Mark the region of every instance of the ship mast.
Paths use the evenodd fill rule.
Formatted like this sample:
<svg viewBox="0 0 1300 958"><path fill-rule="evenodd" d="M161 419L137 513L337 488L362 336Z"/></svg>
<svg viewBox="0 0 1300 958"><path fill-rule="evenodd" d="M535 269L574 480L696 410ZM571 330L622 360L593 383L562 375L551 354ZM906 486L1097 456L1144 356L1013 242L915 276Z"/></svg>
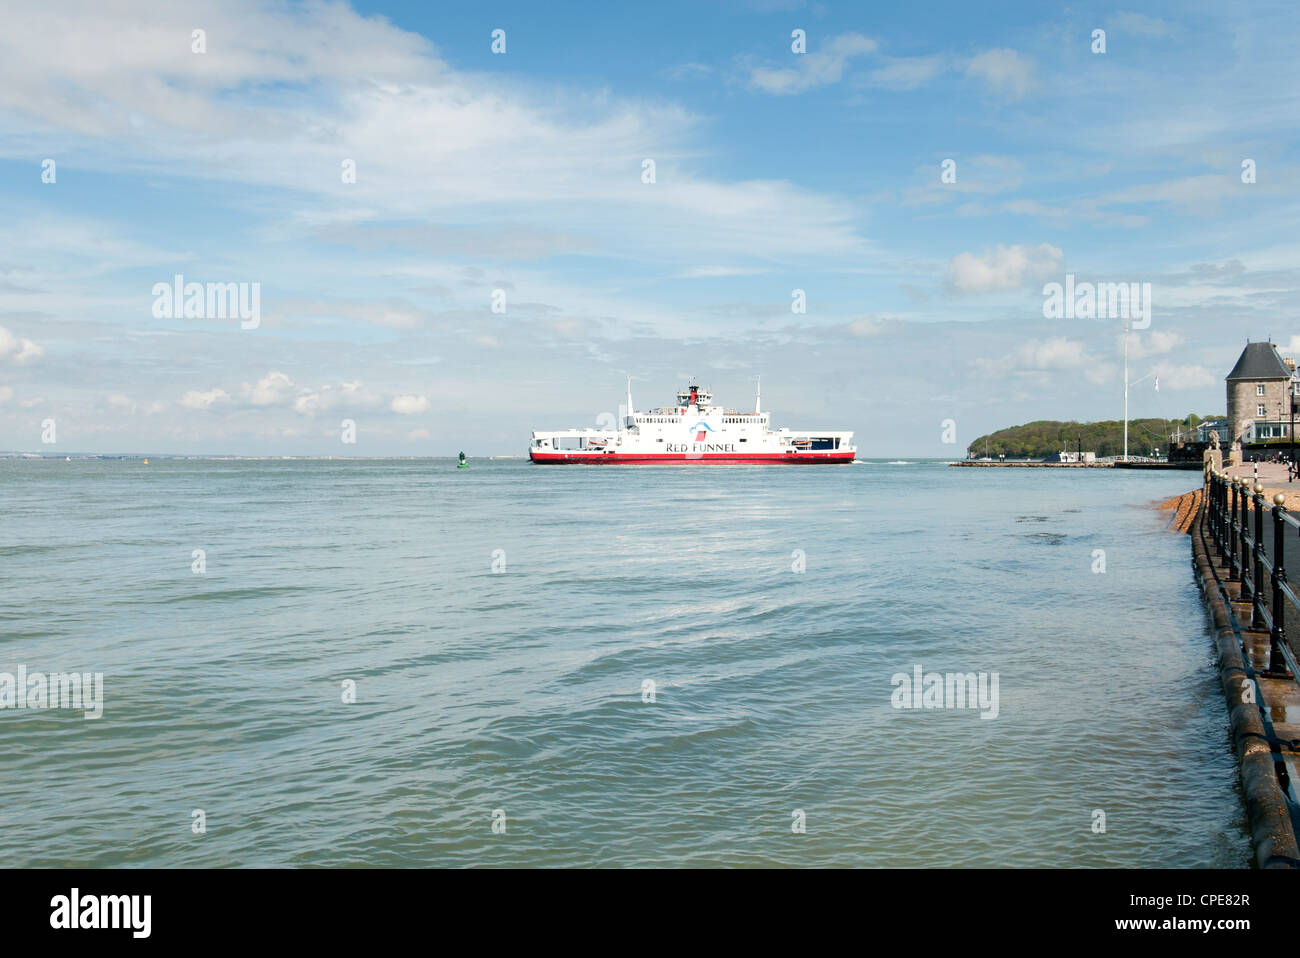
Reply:
<svg viewBox="0 0 1300 958"><path fill-rule="evenodd" d="M756 377L756 393L755 414L761 413L761 376Z"/></svg>

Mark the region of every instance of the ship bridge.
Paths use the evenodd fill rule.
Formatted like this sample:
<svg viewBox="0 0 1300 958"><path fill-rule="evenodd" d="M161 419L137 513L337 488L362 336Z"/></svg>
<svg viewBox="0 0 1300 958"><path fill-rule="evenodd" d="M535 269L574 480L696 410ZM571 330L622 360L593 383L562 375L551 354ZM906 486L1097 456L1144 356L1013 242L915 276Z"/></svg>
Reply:
<svg viewBox="0 0 1300 958"><path fill-rule="evenodd" d="M693 406L700 414L717 411L713 405L711 390L692 383L676 393L676 403L672 406L651 407L638 414L643 417L647 414L658 417L673 417L679 419L689 414ZM627 416L625 420L630 428L636 425L636 416ZM628 410L631 411L630 392Z"/></svg>
<svg viewBox="0 0 1300 958"><path fill-rule="evenodd" d="M677 393L678 406L696 406L702 408L713 405L711 391L692 383Z"/></svg>

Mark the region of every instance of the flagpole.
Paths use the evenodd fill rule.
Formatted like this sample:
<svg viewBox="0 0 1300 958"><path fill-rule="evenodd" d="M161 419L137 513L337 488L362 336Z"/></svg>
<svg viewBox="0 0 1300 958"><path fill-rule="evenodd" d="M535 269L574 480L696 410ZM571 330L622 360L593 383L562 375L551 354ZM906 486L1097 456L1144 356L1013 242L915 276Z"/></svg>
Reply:
<svg viewBox="0 0 1300 958"><path fill-rule="evenodd" d="M1124 332L1124 446L1123 461L1128 462L1128 437L1129 415L1128 409L1129 387L1128 358L1128 346L1129 324L1125 319Z"/></svg>

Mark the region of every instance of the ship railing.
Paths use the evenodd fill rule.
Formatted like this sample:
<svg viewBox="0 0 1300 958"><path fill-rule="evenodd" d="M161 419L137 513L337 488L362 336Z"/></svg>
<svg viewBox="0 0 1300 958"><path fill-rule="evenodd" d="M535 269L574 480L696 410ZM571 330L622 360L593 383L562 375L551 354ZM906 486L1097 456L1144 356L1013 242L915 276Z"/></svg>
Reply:
<svg viewBox="0 0 1300 958"><path fill-rule="evenodd" d="M1293 559L1300 557L1300 520L1285 508L1285 495L1275 494L1271 507L1265 499L1262 486L1247 479L1231 477L1207 468L1203 496L1211 538L1230 575L1230 580L1240 585L1239 601L1250 605L1250 629L1269 632L1269 662L1265 677L1290 679L1300 684L1300 667L1288 636L1300 632L1300 599L1289 584L1286 570L1289 539ZM1271 529L1265 530L1265 512L1269 512Z"/></svg>

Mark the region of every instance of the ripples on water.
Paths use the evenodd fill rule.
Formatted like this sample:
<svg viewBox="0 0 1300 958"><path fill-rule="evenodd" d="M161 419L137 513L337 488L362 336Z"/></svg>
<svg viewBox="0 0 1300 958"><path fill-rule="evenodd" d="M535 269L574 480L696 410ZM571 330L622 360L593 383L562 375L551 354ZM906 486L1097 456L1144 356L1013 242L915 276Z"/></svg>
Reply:
<svg viewBox="0 0 1300 958"><path fill-rule="evenodd" d="M1251 853L1203 609L1196 594L1186 538L1168 533L1149 503L1195 486L1199 474L946 468L932 463L871 463L847 467L567 468L481 460L459 472L448 462L0 461L5 518L0 544L0 669L103 671L106 703L101 721L62 711L0 711L0 866L238 865L1247 866ZM1000 715L891 707L892 674L927 670L1000 673ZM191 573L191 550L206 550L206 575ZM205 810L207 834L191 834L192 809ZM792 810L805 810L807 834L791 834ZM1093 549L1106 550L1107 574L1092 574ZM341 703L343 680L357 682L357 704ZM1091 833L1093 809L1107 813L1107 833ZM491 813L506 812L507 834L492 834ZM641 702L645 679L656 682L656 703ZM494 550L504 550L505 572L492 572Z"/></svg>

